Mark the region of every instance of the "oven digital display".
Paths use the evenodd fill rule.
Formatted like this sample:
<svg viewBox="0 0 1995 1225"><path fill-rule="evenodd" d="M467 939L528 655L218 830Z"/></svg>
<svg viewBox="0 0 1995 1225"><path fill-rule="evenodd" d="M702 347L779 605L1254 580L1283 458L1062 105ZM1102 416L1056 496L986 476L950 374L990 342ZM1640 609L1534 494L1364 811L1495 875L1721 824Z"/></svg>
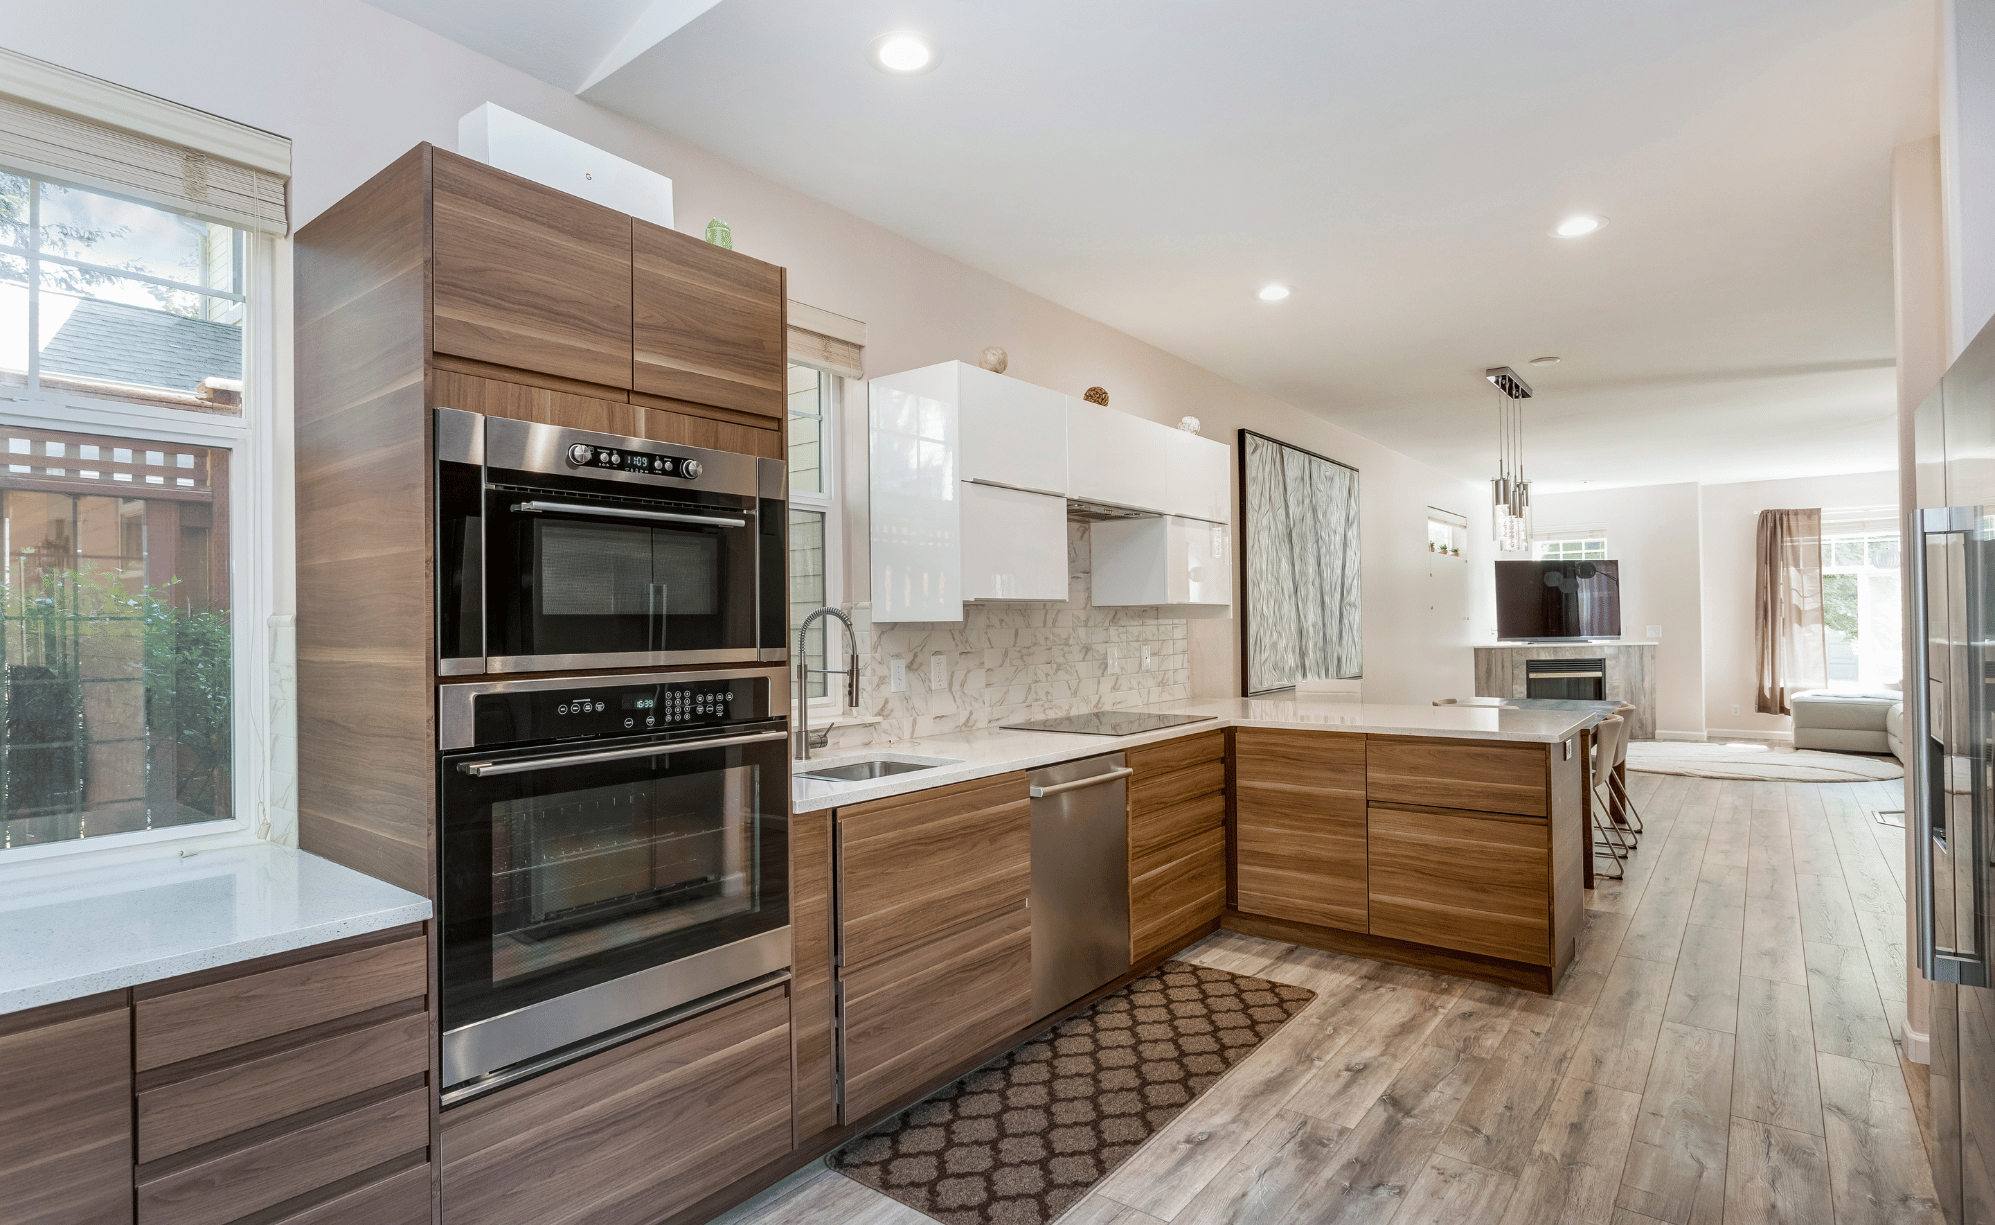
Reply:
<svg viewBox="0 0 1995 1225"><path fill-rule="evenodd" d="M625 694L622 699L622 710L647 710L654 709L657 705L657 698L653 695L645 695Z"/></svg>

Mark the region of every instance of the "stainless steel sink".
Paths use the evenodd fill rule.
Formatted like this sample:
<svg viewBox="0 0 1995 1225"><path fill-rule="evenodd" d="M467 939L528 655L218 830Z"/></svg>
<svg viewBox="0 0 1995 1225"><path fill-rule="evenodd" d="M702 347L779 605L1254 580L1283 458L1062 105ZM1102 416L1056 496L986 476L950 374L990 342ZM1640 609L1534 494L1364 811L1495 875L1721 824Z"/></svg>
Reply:
<svg viewBox="0 0 1995 1225"><path fill-rule="evenodd" d="M800 771L798 776L817 780L847 782L862 781L936 768L935 764L921 764L885 759L871 759L818 769Z"/></svg>

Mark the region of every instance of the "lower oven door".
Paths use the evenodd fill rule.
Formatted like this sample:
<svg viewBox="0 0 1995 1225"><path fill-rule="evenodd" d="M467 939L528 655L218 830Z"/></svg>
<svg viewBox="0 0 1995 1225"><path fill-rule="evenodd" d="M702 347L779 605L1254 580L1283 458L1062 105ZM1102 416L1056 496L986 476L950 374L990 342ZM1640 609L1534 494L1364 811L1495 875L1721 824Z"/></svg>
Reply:
<svg viewBox="0 0 1995 1225"><path fill-rule="evenodd" d="M788 743L780 721L695 740L624 738L508 752L456 752L441 759L443 1084L446 1089L537 1061L558 1062L559 1051L749 982L776 976L791 966L787 873Z"/></svg>

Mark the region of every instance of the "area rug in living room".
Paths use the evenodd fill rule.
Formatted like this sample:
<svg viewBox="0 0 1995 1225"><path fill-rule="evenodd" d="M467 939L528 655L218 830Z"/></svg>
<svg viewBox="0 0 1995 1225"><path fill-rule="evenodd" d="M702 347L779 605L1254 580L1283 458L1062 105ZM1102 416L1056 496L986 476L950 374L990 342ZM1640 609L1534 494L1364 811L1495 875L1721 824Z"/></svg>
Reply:
<svg viewBox="0 0 1995 1225"><path fill-rule="evenodd" d="M1730 780L1759 781L1818 782L1828 783L1893 780L1903 777L1903 766L1889 755L1850 754L1808 750L1786 751L1755 744L1663 741L1635 741L1628 746L1627 766L1630 771Z"/></svg>
<svg viewBox="0 0 1995 1225"><path fill-rule="evenodd" d="M947 1225L1045 1225L1061 1215L1197 1097L1314 999L1310 990L1178 961L1172 961L961 1078L831 1155L828 1166Z"/></svg>

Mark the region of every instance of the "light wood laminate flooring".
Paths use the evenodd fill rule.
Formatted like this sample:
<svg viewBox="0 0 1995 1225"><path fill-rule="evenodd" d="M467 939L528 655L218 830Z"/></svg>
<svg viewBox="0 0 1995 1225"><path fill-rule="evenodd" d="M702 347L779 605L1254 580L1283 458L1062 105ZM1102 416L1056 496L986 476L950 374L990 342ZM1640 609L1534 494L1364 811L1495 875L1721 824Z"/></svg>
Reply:
<svg viewBox="0 0 1995 1225"><path fill-rule="evenodd" d="M1548 998L1222 932L1187 951L1187 960L1313 988L1319 998L1067 1213L1060 1225L1329 1225L1579 1225L1939 1224L1924 1145L1899 1047L1905 984L1903 830L1876 823L1872 810L1901 806L1899 784L1742 783L1636 774L1631 780L1649 828L1623 882L1602 882L1592 897L1579 957L1556 997ZM809 1179L747 1218L756 1225L924 1225L928 1218L834 1173Z"/></svg>

